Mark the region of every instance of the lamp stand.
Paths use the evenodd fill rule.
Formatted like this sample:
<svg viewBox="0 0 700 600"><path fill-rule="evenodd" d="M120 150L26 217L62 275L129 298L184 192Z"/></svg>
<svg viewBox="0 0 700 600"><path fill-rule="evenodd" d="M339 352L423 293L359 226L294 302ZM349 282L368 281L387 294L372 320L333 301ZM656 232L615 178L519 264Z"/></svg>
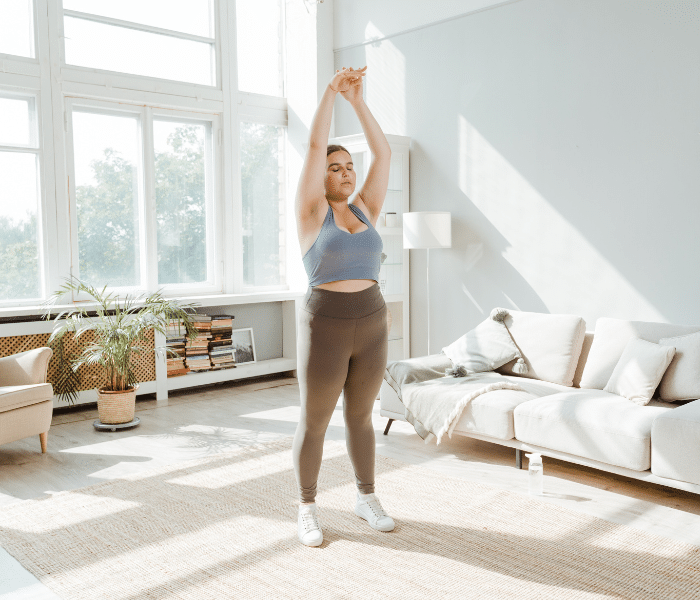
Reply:
<svg viewBox="0 0 700 600"><path fill-rule="evenodd" d="M426 284L427 306L427 316L428 338L428 355L430 355L430 311L429 307L430 301L429 273L429 248L427 249L426 268Z"/></svg>

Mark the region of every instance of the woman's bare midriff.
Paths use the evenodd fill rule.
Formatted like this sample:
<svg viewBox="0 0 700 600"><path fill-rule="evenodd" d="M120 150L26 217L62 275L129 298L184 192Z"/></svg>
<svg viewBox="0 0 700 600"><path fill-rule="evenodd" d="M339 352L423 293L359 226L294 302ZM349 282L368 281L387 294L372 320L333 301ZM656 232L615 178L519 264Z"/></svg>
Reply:
<svg viewBox="0 0 700 600"><path fill-rule="evenodd" d="M318 288L341 292L357 292L368 288L377 283L375 280L363 279L354 279L350 280L342 280L324 283L313 287Z"/></svg>

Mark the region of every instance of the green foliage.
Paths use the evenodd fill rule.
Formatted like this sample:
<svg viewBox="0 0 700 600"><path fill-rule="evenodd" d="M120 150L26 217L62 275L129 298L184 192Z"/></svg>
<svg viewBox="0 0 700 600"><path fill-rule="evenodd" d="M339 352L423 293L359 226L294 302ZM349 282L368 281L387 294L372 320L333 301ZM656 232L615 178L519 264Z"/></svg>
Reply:
<svg viewBox="0 0 700 600"><path fill-rule="evenodd" d="M168 144L173 151L157 153L155 159L156 191L156 215L158 226L158 284L199 282L206 281L206 214L204 145L203 126L187 125L177 128L168 138Z"/></svg>
<svg viewBox="0 0 700 600"><path fill-rule="evenodd" d="M35 298L40 296L39 283L39 260L37 240L37 217L35 212L28 214L28 219L17 223L5 216L0 216L0 263L2 267L0 274L0 299L16 299Z"/></svg>
<svg viewBox="0 0 700 600"><path fill-rule="evenodd" d="M64 278L66 284L60 287L43 305L48 307L44 317L48 321L51 317L51 308L62 295L71 292L87 292L98 304L94 308L99 317L93 319L84 307L63 310L56 315L54 328L47 344L59 343L66 333L71 332L77 341L83 333L89 330L93 331L95 341L87 346L79 357L71 362L74 371L84 364L99 364L106 370L108 382L104 389L114 391L123 391L138 383L132 365L132 355L140 356L147 349L139 344L147 341L147 334L151 328L165 335L167 326L172 319L181 319L190 340L196 339L197 333L187 309L194 313L195 303L186 304L176 299L165 300L159 290L147 296L143 293L136 297L127 294L123 302L111 293L105 294L106 286L100 291L76 278ZM156 354L165 352L177 356L176 352L166 346L152 348Z"/></svg>

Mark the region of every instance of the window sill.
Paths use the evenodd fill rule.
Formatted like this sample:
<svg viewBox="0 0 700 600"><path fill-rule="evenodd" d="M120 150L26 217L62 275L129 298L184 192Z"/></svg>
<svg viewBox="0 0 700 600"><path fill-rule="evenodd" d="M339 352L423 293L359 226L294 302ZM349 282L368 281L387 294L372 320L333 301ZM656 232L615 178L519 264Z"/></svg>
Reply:
<svg viewBox="0 0 700 600"><path fill-rule="evenodd" d="M276 302L303 298L306 292L305 290L281 290L243 293L237 294L218 294L178 296L166 297L168 299L177 299L185 303L195 303L199 305L195 308L204 308L214 306ZM14 322L41 321L48 307L38 306L0 307L0 324ZM95 310L100 304L94 301L83 301L74 303L52 305L51 312L54 316L63 310L80 307L88 311ZM124 306L124 302L120 302L120 307Z"/></svg>

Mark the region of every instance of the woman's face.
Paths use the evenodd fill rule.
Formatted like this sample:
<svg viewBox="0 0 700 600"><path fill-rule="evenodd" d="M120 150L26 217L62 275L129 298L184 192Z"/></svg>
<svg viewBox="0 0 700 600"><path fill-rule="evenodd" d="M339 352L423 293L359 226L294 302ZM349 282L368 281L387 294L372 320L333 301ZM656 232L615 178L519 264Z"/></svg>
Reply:
<svg viewBox="0 0 700 600"><path fill-rule="evenodd" d="M327 156L327 160L325 182L326 195L347 198L354 192L356 184L356 175L353 165L351 156L345 151L336 151Z"/></svg>

